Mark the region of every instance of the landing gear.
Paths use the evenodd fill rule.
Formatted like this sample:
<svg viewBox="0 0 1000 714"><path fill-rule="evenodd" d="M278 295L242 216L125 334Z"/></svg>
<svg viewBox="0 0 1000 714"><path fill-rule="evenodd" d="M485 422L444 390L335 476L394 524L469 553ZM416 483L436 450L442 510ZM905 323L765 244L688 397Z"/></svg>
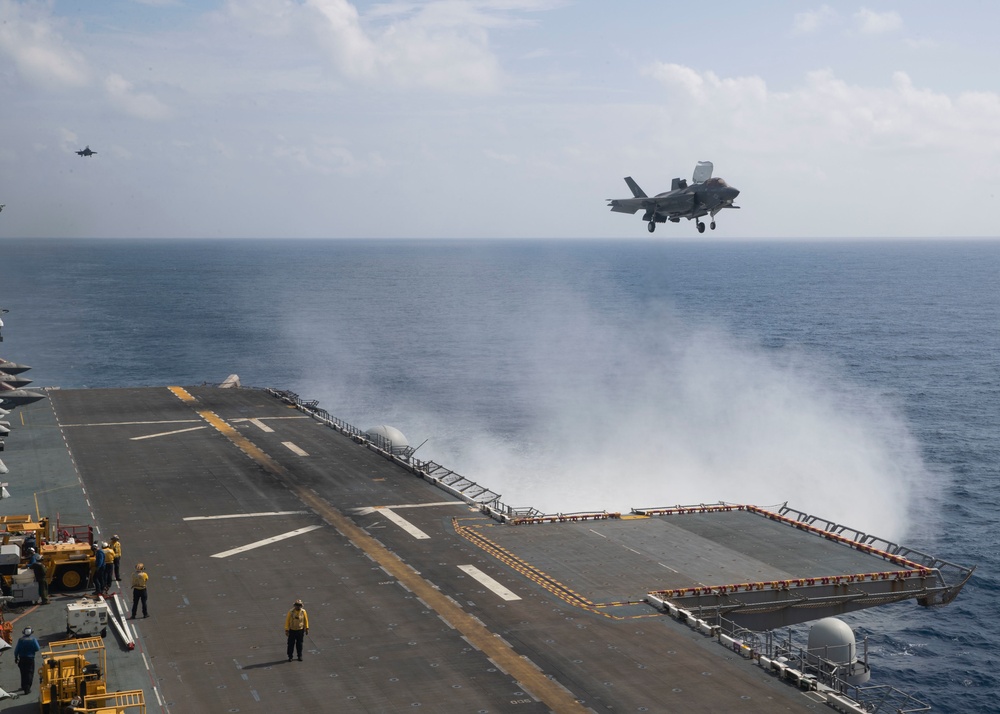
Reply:
<svg viewBox="0 0 1000 714"><path fill-rule="evenodd" d="M652 233L655 231L655 227L656 227L655 221L651 220L650 219L647 226L648 232Z"/></svg>
<svg viewBox="0 0 1000 714"><path fill-rule="evenodd" d="M699 233L704 233L705 229L705 225L702 221L697 221L696 225Z"/></svg>
<svg viewBox="0 0 1000 714"><path fill-rule="evenodd" d="M711 230L715 230L716 228L716 223L713 219L712 222L710 224L710 228Z"/></svg>

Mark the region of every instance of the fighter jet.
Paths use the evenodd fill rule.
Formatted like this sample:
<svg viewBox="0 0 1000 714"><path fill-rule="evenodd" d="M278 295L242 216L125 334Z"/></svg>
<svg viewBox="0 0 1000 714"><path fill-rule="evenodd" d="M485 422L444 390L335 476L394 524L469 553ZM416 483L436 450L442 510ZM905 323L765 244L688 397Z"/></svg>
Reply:
<svg viewBox="0 0 1000 714"><path fill-rule="evenodd" d="M44 394L36 391L24 389L6 389L4 384L0 382L0 407L5 409L28 404L47 398Z"/></svg>
<svg viewBox="0 0 1000 714"><path fill-rule="evenodd" d="M699 161L695 168L690 186L684 179L674 177L670 191L648 197L630 176L624 179L633 194L633 198L621 199L607 199L612 212L635 214L640 209L644 209L643 220L648 222L647 227L650 233L654 232L657 223L669 221L676 223L682 218L695 219L699 234L705 231L705 223L698 219L709 214L711 218L710 228L714 230L716 226L715 215L724 208L740 208L732 203L741 191L730 186L721 178L712 178L713 164L708 161Z"/></svg>
<svg viewBox="0 0 1000 714"><path fill-rule="evenodd" d="M20 388L25 387L33 381L24 377L21 375L10 374L0 371L0 382L7 384L15 388Z"/></svg>
<svg viewBox="0 0 1000 714"><path fill-rule="evenodd" d="M19 374L32 369L28 366L19 364L0 358L0 370L9 374Z"/></svg>
<svg viewBox="0 0 1000 714"><path fill-rule="evenodd" d="M88 144L85 149L76 152L79 156L86 157L97 154L97 152L90 149Z"/></svg>

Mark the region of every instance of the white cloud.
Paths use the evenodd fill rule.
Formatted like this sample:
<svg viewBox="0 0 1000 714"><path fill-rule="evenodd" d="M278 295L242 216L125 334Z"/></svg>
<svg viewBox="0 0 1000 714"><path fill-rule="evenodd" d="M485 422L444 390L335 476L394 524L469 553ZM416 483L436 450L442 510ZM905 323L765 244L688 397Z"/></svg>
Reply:
<svg viewBox="0 0 1000 714"><path fill-rule="evenodd" d="M365 16L348 0L308 0L302 5L280 0L254 0L250 2L231 2L226 9L226 21L235 21L258 35L298 44L292 51L303 53L303 42L321 51L329 68L340 78L356 85L383 85L397 89L430 89L444 92L482 94L496 91L503 83L500 63L490 46L489 30L513 26L521 22L514 14L534 7L531 3L436 1L419 4L390 3L376 6Z"/></svg>
<svg viewBox="0 0 1000 714"><path fill-rule="evenodd" d="M128 114L137 118L149 120L161 120L169 117L169 109L151 93L134 91L134 85L119 74L113 73L105 77L104 86L110 101L114 106Z"/></svg>
<svg viewBox="0 0 1000 714"><path fill-rule="evenodd" d="M866 86L849 84L827 69L807 73L804 84L787 92L774 92L758 77L721 78L711 71L700 72L682 65L658 63L645 70L680 101L670 104L694 112L708 133L729 136L743 146L779 151L834 143L857 147L891 150L903 147L967 150L998 145L995 127L1000 118L1000 94L993 92L961 93L955 96L916 87L905 72L894 73L888 86Z"/></svg>
<svg viewBox="0 0 1000 714"><path fill-rule="evenodd" d="M882 34L894 31L902 27L902 20L899 14L894 11L890 11L879 13L863 7L854 16L860 31L866 34Z"/></svg>
<svg viewBox="0 0 1000 714"><path fill-rule="evenodd" d="M825 4L815 10L800 13L796 13L793 23L793 34L809 34L817 31L823 27L828 25L835 21L838 17L837 11Z"/></svg>
<svg viewBox="0 0 1000 714"><path fill-rule="evenodd" d="M758 77L721 78L711 71L701 72L686 66L670 63L657 63L647 68L645 72L666 86L680 88L697 104L721 101L724 106L744 106L748 103L755 105L766 103L767 91L765 82Z"/></svg>
<svg viewBox="0 0 1000 714"><path fill-rule="evenodd" d="M317 26L316 30L340 69L350 78L363 80L373 78L376 66L377 51L374 44L361 27L359 14L355 6L345 0L310 0L309 6L317 11L325 22Z"/></svg>
<svg viewBox="0 0 1000 714"><path fill-rule="evenodd" d="M85 87L89 82L89 70L83 57L65 42L57 29L57 24L48 13L46 6L30 5L23 6L3 0L0 4L0 53L10 57L22 78L29 83L49 89Z"/></svg>

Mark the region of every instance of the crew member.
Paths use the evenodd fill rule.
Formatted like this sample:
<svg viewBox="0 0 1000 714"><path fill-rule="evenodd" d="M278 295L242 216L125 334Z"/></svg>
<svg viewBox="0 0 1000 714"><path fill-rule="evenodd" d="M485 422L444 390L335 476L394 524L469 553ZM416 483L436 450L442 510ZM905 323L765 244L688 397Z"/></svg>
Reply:
<svg viewBox="0 0 1000 714"><path fill-rule="evenodd" d="M17 642L14 652L15 662L20 669L21 683L21 689L25 695L30 693L32 682L36 673L35 664L35 656L41 649L39 642L33 635L32 627L25 627L22 636Z"/></svg>
<svg viewBox="0 0 1000 714"><path fill-rule="evenodd" d="M99 596L103 594L104 586L103 580L105 560L106 557L104 552L97 543L92 544L95 558L95 569L93 577L94 591L94 596Z"/></svg>
<svg viewBox="0 0 1000 714"><path fill-rule="evenodd" d="M42 605L48 604L48 588L45 569L41 561L36 559L31 562L29 566L33 572L36 583L37 581L40 600Z"/></svg>
<svg viewBox="0 0 1000 714"><path fill-rule="evenodd" d="M122 552L119 536L116 534L111 537L111 545L114 555L113 563L114 567L114 577L116 582L121 582L120 571L120 564Z"/></svg>
<svg viewBox="0 0 1000 714"><path fill-rule="evenodd" d="M108 542L103 542L102 546L105 556L105 560L103 582L103 591L106 596L110 589L113 578L114 566L114 550Z"/></svg>
<svg viewBox="0 0 1000 714"><path fill-rule="evenodd" d="M288 661L292 661L293 649L297 651L297 661L302 661L304 635L308 634L309 629L308 616L301 599L296 599L292 609L286 614L285 631L287 639L287 651Z"/></svg>
<svg viewBox="0 0 1000 714"><path fill-rule="evenodd" d="M131 615L131 619L135 619L139 602L141 599L143 615L144 618L148 617L147 602L147 590L148 574L144 571L144 567L143 563L138 563L132 575L131 582L133 593L133 597Z"/></svg>

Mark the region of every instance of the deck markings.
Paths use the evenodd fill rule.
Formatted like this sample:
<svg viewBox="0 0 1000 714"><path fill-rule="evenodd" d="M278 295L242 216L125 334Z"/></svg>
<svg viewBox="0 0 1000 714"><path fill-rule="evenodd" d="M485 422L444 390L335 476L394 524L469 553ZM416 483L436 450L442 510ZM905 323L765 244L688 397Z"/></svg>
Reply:
<svg viewBox="0 0 1000 714"><path fill-rule="evenodd" d="M301 528L258 541L229 550L211 555L212 558L224 558L281 541L290 538L321 528L321 525L314 525Z"/></svg>
<svg viewBox="0 0 1000 714"><path fill-rule="evenodd" d="M443 506L469 506L464 501L454 500L451 501L424 503L403 504L389 505L379 507L375 507L376 509L380 508L385 509L400 509L417 508Z"/></svg>
<svg viewBox="0 0 1000 714"><path fill-rule="evenodd" d="M298 456L308 456L309 454L305 451L292 442L288 441L282 443L283 445Z"/></svg>
<svg viewBox="0 0 1000 714"><path fill-rule="evenodd" d="M273 433L275 430L265 424L259 419L255 418L248 419L248 421L266 433Z"/></svg>
<svg viewBox="0 0 1000 714"><path fill-rule="evenodd" d="M185 517L181 520L186 521L218 520L223 519L276 516L291 515L308 514L308 511L297 510L299 511L286 511L268 512L248 513L228 514L208 516L199 516Z"/></svg>
<svg viewBox="0 0 1000 714"><path fill-rule="evenodd" d="M520 600L521 598L493 578L471 564L469 565L459 565L458 568L479 582L504 600L509 601Z"/></svg>
<svg viewBox="0 0 1000 714"><path fill-rule="evenodd" d="M589 712L569 691L556 680L548 677L533 663L496 635L437 588L327 501L298 483L290 472L211 411L197 412L245 453L267 470L281 479L300 500L336 529L355 546L388 571L417 597L463 634L465 638L488 658L517 680L521 686L555 711L568 714Z"/></svg>
<svg viewBox="0 0 1000 714"><path fill-rule="evenodd" d="M135 437L131 437L129 440L136 441L183 433L200 430L206 428L203 424L202 426L191 427L189 428L158 433Z"/></svg>
<svg viewBox="0 0 1000 714"><path fill-rule="evenodd" d="M400 516L388 508L381 508L376 511L385 516L386 519L398 526L416 539L429 539L430 536L405 519Z"/></svg>
<svg viewBox="0 0 1000 714"><path fill-rule="evenodd" d="M198 419L173 419L169 420L157 420L135 421L114 422L63 424L59 424L61 428L95 427L110 426L152 425L174 424L199 423Z"/></svg>
<svg viewBox="0 0 1000 714"><path fill-rule="evenodd" d="M386 505L379 506L359 507L350 509L351 513L359 516L364 515L368 515L382 509L395 509L393 510L416 508L446 506L457 506L468 507L468 504L463 501L453 501L422 503Z"/></svg>
<svg viewBox="0 0 1000 714"><path fill-rule="evenodd" d="M184 388L177 386L170 386L169 390L185 403L195 403L196 399L188 392Z"/></svg>

